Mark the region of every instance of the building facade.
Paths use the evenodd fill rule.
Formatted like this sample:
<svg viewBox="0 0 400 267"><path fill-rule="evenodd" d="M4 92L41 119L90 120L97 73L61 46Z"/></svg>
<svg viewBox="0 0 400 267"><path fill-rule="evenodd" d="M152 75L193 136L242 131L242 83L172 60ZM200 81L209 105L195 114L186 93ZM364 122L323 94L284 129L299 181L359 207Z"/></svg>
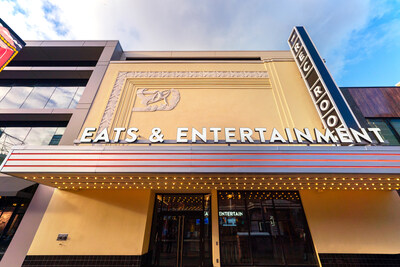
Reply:
<svg viewBox="0 0 400 267"><path fill-rule="evenodd" d="M289 38L289 51L247 51L157 52L123 51L117 41L30 42L1 74L0 111L4 159L1 167L2 221L3 255L0 266L344 266L394 266L400 263L400 199L397 191L400 187L400 112L397 100L400 96L400 88L338 88L304 29L297 26ZM13 224L19 206L19 222Z"/></svg>

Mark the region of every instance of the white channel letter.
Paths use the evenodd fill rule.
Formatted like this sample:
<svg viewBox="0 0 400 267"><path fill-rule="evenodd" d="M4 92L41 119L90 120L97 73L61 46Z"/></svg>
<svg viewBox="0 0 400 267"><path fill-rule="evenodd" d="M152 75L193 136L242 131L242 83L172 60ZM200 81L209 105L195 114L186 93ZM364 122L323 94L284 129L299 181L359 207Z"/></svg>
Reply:
<svg viewBox="0 0 400 267"><path fill-rule="evenodd" d="M177 131L177 140L176 138L177 143L186 143L189 141L183 137L187 137L188 128L178 128Z"/></svg>
<svg viewBox="0 0 400 267"><path fill-rule="evenodd" d="M82 134L80 141L82 143L90 143L93 141L90 139L86 139L89 138L93 137L93 134L96 130L96 128L85 128Z"/></svg>
<svg viewBox="0 0 400 267"><path fill-rule="evenodd" d="M306 60L303 66L303 69L304 73L308 72L311 67L310 63L307 59L307 62Z"/></svg>
<svg viewBox="0 0 400 267"><path fill-rule="evenodd" d="M303 52L304 51L301 51L298 57L301 63L305 58L306 57Z"/></svg>
<svg viewBox="0 0 400 267"><path fill-rule="evenodd" d="M336 143L338 142L337 140L331 131L328 129L325 130L325 134L323 134L316 128L314 128L314 131L316 138L317 143L329 143L330 140L332 143Z"/></svg>
<svg viewBox="0 0 400 267"><path fill-rule="evenodd" d="M235 143L238 141L235 139L231 139L235 137L235 128L225 128L225 139L226 143Z"/></svg>
<svg viewBox="0 0 400 267"><path fill-rule="evenodd" d="M221 128L210 128L210 131L213 132L214 138L214 142L217 143L218 143L219 139L218 138L218 132L221 132Z"/></svg>
<svg viewBox="0 0 400 267"><path fill-rule="evenodd" d="M330 108L331 104L330 101L325 99L326 100L321 101L319 105L319 106L322 111L326 111Z"/></svg>
<svg viewBox="0 0 400 267"><path fill-rule="evenodd" d="M264 133L266 132L266 128L254 128L255 131L259 133L260 141L261 143L265 143L266 140L265 139Z"/></svg>
<svg viewBox="0 0 400 267"><path fill-rule="evenodd" d="M364 128L360 128L361 132L358 131L352 128L350 128L350 131L357 143L361 143L362 142L360 138L360 137L366 141L370 143L372 143L372 141L366 130Z"/></svg>
<svg viewBox="0 0 400 267"><path fill-rule="evenodd" d="M290 128L285 128L285 132L288 139L289 144L290 143L293 143L294 141L292 135L290 131Z"/></svg>
<svg viewBox="0 0 400 267"><path fill-rule="evenodd" d="M296 40L297 34L295 33L292 35L291 42L294 42L295 38Z"/></svg>
<svg viewBox="0 0 400 267"><path fill-rule="evenodd" d="M278 141L283 142L281 143L286 143L286 141L276 128L273 128L270 139L270 143L272 143Z"/></svg>
<svg viewBox="0 0 400 267"><path fill-rule="evenodd" d="M308 128L304 128L304 133L296 128L294 128L294 132L296 136L296 138L299 143L301 143L304 141L301 139L304 139L309 142L312 143L313 143L313 140L310 132Z"/></svg>
<svg viewBox="0 0 400 267"><path fill-rule="evenodd" d="M202 133L201 133L194 128L192 128L192 143L196 143L197 139L195 138L197 137L205 143L207 142L206 132L206 128L202 128Z"/></svg>
<svg viewBox="0 0 400 267"><path fill-rule="evenodd" d="M128 135L132 138L126 138L125 141L129 143L132 143L136 141L137 139L137 135L134 133L132 132L138 132L138 129L136 128L129 128L127 131L127 135Z"/></svg>
<svg viewBox="0 0 400 267"><path fill-rule="evenodd" d="M104 141L105 143L109 143L109 138L107 130L107 128L106 128L102 130L98 136L97 134L97 136L93 141L93 143L96 143L100 141Z"/></svg>
<svg viewBox="0 0 400 267"><path fill-rule="evenodd" d="M125 128L114 128L115 135L114 140L114 142L118 142L120 137L121 133L122 132L126 130Z"/></svg>
<svg viewBox="0 0 400 267"><path fill-rule="evenodd" d="M351 136L348 130L349 129L343 128L336 128L335 130L338 136L341 143L353 143L352 137Z"/></svg>
<svg viewBox="0 0 400 267"><path fill-rule="evenodd" d="M294 49L296 53L300 50L301 46L299 41L297 42L296 43L294 47Z"/></svg>
<svg viewBox="0 0 400 267"><path fill-rule="evenodd" d="M333 127L337 125L338 121L338 117L335 115L329 115L327 119L326 120L327 126L329 127Z"/></svg>
<svg viewBox="0 0 400 267"><path fill-rule="evenodd" d="M239 129L240 133L240 138L242 143L245 143L246 142L246 138L250 143L254 143L254 141L251 136L252 136L253 132L250 128L241 128Z"/></svg>
<svg viewBox="0 0 400 267"><path fill-rule="evenodd" d="M379 132L382 131L378 128L368 128L368 131L373 132L376 137L380 143L384 143L384 141L382 137Z"/></svg>
<svg viewBox="0 0 400 267"><path fill-rule="evenodd" d="M316 86L313 90L313 92L317 100L323 93L323 92L321 88L321 86Z"/></svg>

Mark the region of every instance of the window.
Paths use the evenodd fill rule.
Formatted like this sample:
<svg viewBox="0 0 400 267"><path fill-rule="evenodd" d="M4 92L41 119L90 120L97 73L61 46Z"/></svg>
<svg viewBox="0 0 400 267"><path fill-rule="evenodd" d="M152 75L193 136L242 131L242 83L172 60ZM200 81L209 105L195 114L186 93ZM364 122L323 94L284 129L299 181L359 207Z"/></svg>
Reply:
<svg viewBox="0 0 400 267"><path fill-rule="evenodd" d="M218 192L219 210L219 217L221 264L226 265L250 265L255 266L259 265L288 266L318 266L318 264L311 237L299 197L298 192L249 191L242 192L238 191L228 192Z"/></svg>
<svg viewBox="0 0 400 267"><path fill-rule="evenodd" d="M385 145L394 146L400 145L400 118L367 118L367 121L371 127L375 127L381 129L381 134L383 138L387 143L383 144Z"/></svg>
<svg viewBox="0 0 400 267"><path fill-rule="evenodd" d="M59 142L65 130L65 127L0 127L0 163L2 162L9 151L13 146L26 144L31 145L58 145Z"/></svg>
<svg viewBox="0 0 400 267"><path fill-rule="evenodd" d="M24 109L29 108L43 109L49 100L55 89L55 87L34 87L31 94L29 95L23 104L20 108Z"/></svg>
<svg viewBox="0 0 400 267"><path fill-rule="evenodd" d="M43 109L63 108L61 109L75 108L81 97L85 88L81 86L8 86L0 86L0 109Z"/></svg>
<svg viewBox="0 0 400 267"><path fill-rule="evenodd" d="M13 108L18 108L20 107L31 92L33 88L34 87L23 87L15 86L17 87L12 87L2 99L0 103L0 107L3 109L4 108L12 109Z"/></svg>

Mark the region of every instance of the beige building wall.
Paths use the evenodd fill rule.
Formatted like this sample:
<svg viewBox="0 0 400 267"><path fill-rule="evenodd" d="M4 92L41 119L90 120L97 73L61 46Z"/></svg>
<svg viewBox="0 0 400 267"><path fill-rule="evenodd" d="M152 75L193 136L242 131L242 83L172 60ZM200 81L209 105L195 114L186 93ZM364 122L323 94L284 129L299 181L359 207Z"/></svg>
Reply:
<svg viewBox="0 0 400 267"><path fill-rule="evenodd" d="M314 190L302 190L300 193L302 202L314 243L318 253L362 253L385 254L396 254L400 253L400 198L396 191L383 191L379 192L359 191L328 191L318 192Z"/></svg>
<svg viewBox="0 0 400 267"><path fill-rule="evenodd" d="M147 252L154 204L154 194L149 190L95 190L65 191L56 189L29 250L28 255L141 255ZM56 241L58 233L68 233L68 240L63 242Z"/></svg>
<svg viewBox="0 0 400 267"><path fill-rule="evenodd" d="M240 127L246 127L250 128L263 127L267 128L266 138L269 139L272 128L276 128L283 134L285 128L318 128L322 131L322 124L310 96L294 61L286 60L270 62L264 61L248 63L228 63L224 62L214 63L164 63L114 63L110 64L84 127L99 127L104 120L103 115L106 110L113 110L108 126L109 130L115 127L135 127L139 129L140 139L145 140L149 137L153 128L158 127L162 128L165 140L176 140L176 132L178 127L189 127L188 139L190 139L192 126L201 132L201 127L206 127L208 132L207 139L212 140L213 136L209 129L210 127L227 128L231 127L237 129L236 139L240 139L238 133ZM167 111L143 112L132 111L133 108L142 108L142 104L136 93L139 88L146 88L151 91L162 91L168 89L177 89L180 93L180 100L174 109ZM156 76L161 72L209 72L234 72L239 73L234 77L228 78L210 77L179 77L171 78L138 76L125 78L120 92L113 105L109 105L109 99L113 97L113 89L115 92L117 78L120 74L131 72L151 73ZM266 72L268 77L250 77L245 73ZM224 134L220 132L219 139L224 140ZM259 139L258 134L254 133L254 139ZM120 139L124 139L126 134L122 134Z"/></svg>

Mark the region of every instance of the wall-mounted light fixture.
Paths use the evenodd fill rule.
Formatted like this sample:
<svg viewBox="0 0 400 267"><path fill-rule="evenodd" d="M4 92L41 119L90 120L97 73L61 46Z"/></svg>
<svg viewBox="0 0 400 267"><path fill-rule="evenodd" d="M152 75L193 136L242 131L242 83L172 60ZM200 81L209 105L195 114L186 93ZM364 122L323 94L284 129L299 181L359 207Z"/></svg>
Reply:
<svg viewBox="0 0 400 267"><path fill-rule="evenodd" d="M57 240L58 241L67 241L68 237L68 234L64 233L60 233L59 235L58 233Z"/></svg>

